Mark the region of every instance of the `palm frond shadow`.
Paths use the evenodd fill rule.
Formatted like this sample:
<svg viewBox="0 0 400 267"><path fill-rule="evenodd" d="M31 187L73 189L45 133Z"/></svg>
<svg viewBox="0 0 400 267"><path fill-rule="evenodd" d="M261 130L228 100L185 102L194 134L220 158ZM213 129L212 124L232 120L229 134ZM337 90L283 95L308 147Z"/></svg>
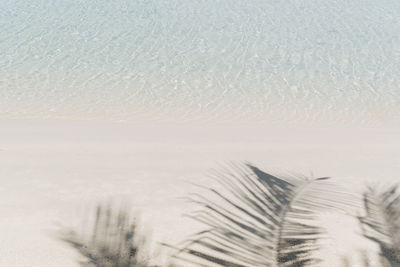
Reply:
<svg viewBox="0 0 400 267"><path fill-rule="evenodd" d="M264 172L252 165L247 164L243 166L233 166L234 172L217 173L216 178L226 193L209 187L209 190L217 200L210 200L195 194L190 200L202 207L200 211L193 213L191 217L206 225L210 229L198 233L190 238L175 256L176 258L202 266L255 267L262 266L296 266L317 265L321 260L314 256L319 247L318 241L325 236L324 230L316 224L316 210L339 206L329 196L337 194L326 177L310 180L304 177L295 176L277 177Z"/></svg>
<svg viewBox="0 0 400 267"><path fill-rule="evenodd" d="M278 176L269 174L250 164L244 165L232 165L230 171L214 173L220 187L205 187L210 194L192 194L189 199L202 208L189 216L205 225L208 229L192 235L180 247L174 258L184 262L204 267L221 266L228 267L295 266L319 266L321 261L316 255L321 246L320 241L326 237L326 233L319 220L320 211L333 210L345 211L348 206L354 207L353 198L342 191L327 177L312 179L297 175ZM61 239L73 247L88 260L81 264L87 267L156 267L151 263L156 255L149 253L148 238L138 231L137 222L131 217L126 209L100 204L86 223L86 229L81 232L68 230L62 233ZM381 192L371 187L362 197L366 214L358 217L363 235L380 246L382 266L400 267L400 195L398 186L394 186ZM369 259L376 257L364 250L359 257L365 266L373 266ZM342 266L351 266L350 258L343 258Z"/></svg>
<svg viewBox="0 0 400 267"><path fill-rule="evenodd" d="M383 266L400 267L400 198L399 187L396 185L382 192L370 187L367 192L365 192L363 197L366 214L365 216L360 216L359 218L364 236L375 242L379 245L381 257L383 262Z"/></svg>
<svg viewBox="0 0 400 267"><path fill-rule="evenodd" d="M72 230L63 231L60 238L78 251L85 258L89 260L81 263L82 266L105 267L146 267L150 266L149 261L152 257L147 253L148 245L148 239L138 231L136 222L134 221L126 210L122 208L118 210L108 205L101 204L96 207L93 224L89 222L90 225L83 225L86 227L85 232L79 232Z"/></svg>

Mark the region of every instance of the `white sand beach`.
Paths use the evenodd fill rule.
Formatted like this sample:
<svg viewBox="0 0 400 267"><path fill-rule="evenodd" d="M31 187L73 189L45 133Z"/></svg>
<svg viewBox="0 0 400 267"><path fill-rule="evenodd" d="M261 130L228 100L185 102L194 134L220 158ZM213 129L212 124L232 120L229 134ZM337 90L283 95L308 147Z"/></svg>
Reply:
<svg viewBox="0 0 400 267"><path fill-rule="evenodd" d="M147 231L151 232L154 243L163 242L175 245L201 226L182 215L197 208L180 198L198 190L193 184L210 185L210 180L207 174L211 169L217 169L229 161L241 162L248 161L267 171L299 173L316 177L329 176L346 185L347 189L352 190L368 181L383 184L398 181L398 167L400 163L400 128L342 128L270 127L260 124L212 124L122 123L24 120L2 120L0 136L0 177L1 181L0 210L1 248L0 266L58 266L63 267L78 266L78 253L53 236L60 223L69 226L79 226L84 210L94 206L97 202L112 199L123 199L128 203L133 203L134 210L138 211ZM333 250L337 255L350 253L343 244L352 247L351 238ZM343 231L337 221L338 232ZM334 255L327 259L336 260Z"/></svg>
<svg viewBox="0 0 400 267"><path fill-rule="evenodd" d="M1 0L0 5L0 267L78 267L80 258L79 253L55 236L61 226L79 229L83 217L99 203L110 201L123 202L139 215L143 233L150 236L153 248L162 242L174 246L203 227L183 215L197 208L183 199L203 186L215 186L208 173L229 163L250 162L266 172L303 174L309 177L331 177L345 190L361 193L367 184L374 187L399 182L400 147L400 0L330 0L244 1L220 0L73 0ZM350 210L348 216L326 212L322 225L329 230L330 236L324 249L319 252L326 266L336 266L341 257L350 256L350 266L357 266L356 252L367 247L373 251L377 245L362 239L354 218L360 211ZM165 254L155 260L161 263Z"/></svg>

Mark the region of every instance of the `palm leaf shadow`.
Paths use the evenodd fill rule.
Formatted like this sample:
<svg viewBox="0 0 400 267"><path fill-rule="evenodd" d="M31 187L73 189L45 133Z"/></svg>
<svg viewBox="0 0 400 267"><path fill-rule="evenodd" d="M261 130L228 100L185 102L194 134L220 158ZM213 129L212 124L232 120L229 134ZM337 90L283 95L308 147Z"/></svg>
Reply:
<svg viewBox="0 0 400 267"><path fill-rule="evenodd" d="M73 230L69 230L61 232L61 239L77 250L77 251L89 261L81 262L81 266L106 267L145 267L150 266L148 262L149 258L146 254L147 243L147 239L142 235L138 231L136 223L131 218L128 212L124 209L117 210L109 205L99 204L96 209L93 224L89 225L84 225L89 227L89 232L79 233Z"/></svg>
<svg viewBox="0 0 400 267"><path fill-rule="evenodd" d="M219 200L213 201L195 194L190 200L202 206L202 210L190 216L196 220L206 225L210 229L198 233L188 240L183 247L175 256L176 258L202 266L247 267L270 266L302 266L319 264L320 260L314 256L314 252L319 249L318 240L324 236L324 230L315 224L315 210L337 205L328 196L336 193L331 189L328 177L309 180L304 177L290 176L284 178L271 175L262 171L253 165L247 164L243 166L233 166L235 172L217 173L216 179L226 190L225 194L212 188L207 188Z"/></svg>
<svg viewBox="0 0 400 267"><path fill-rule="evenodd" d="M369 239L375 242L379 245L383 266L400 267L400 198L399 187L395 185L386 190L379 192L375 188L370 188L365 192L363 197L366 216L359 217L361 224L363 235Z"/></svg>

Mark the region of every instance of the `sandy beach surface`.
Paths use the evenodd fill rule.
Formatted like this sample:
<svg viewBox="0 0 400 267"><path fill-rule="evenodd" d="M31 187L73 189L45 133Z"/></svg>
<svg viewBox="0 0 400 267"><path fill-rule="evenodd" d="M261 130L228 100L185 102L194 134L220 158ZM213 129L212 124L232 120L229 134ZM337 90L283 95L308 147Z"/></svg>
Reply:
<svg viewBox="0 0 400 267"><path fill-rule="evenodd" d="M61 228L79 229L84 217L99 203L111 201L124 204L140 217L141 232L151 237L152 250L162 242L174 246L203 227L184 215L198 208L184 199L191 193L202 191L199 186L216 186L209 175L212 170L219 170L230 162L249 162L270 173L297 173L313 177L333 177L344 191L361 193L367 184L374 186L389 184L399 181L400 151L400 0L311 1L153 0L140 1L126 0L0 0L0 267L77 267L82 259L77 252L55 236ZM350 256L350 266L357 266L357 251L377 248L362 238L356 219L359 211L351 209L342 214L327 212L320 219L330 236L319 253L327 266L337 266L342 257ZM161 255L155 261L162 262L165 255Z"/></svg>
<svg viewBox="0 0 400 267"><path fill-rule="evenodd" d="M400 163L400 128L371 128L275 127L259 124L225 124L121 123L37 120L2 120L0 135L0 209L1 249L0 266L54 266L67 267L78 266L79 256L74 250L53 237L60 225L77 226L84 211L101 201L114 200L132 204L133 210L139 214L146 232L151 234L153 244L160 242L176 245L195 230L200 229L200 225L182 215L192 211L196 208L181 198L199 189L193 184L212 185L208 174L210 170L219 168L230 161L239 162L248 161L267 171L300 173L316 177L331 176L350 190L357 190L368 181L384 184L398 181L398 167ZM337 255L349 253L346 249L353 246L357 239L347 236L346 245L333 248L332 261ZM343 232L340 224L344 222L338 219L335 223L337 232Z"/></svg>

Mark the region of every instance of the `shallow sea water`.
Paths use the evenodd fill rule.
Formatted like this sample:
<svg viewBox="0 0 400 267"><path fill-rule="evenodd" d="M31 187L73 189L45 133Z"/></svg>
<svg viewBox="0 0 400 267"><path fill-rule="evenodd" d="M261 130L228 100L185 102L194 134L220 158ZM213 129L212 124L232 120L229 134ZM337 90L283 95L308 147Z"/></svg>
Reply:
<svg viewBox="0 0 400 267"><path fill-rule="evenodd" d="M129 120L144 118L165 120L169 118L192 121L213 119L233 121L237 120L325 122L342 122L368 124L391 123L400 121L400 2L396 0L312 1L299 0L279 1L252 0L246 1L214 0L113 0L1 0L0 8L0 118L63 118Z"/></svg>

